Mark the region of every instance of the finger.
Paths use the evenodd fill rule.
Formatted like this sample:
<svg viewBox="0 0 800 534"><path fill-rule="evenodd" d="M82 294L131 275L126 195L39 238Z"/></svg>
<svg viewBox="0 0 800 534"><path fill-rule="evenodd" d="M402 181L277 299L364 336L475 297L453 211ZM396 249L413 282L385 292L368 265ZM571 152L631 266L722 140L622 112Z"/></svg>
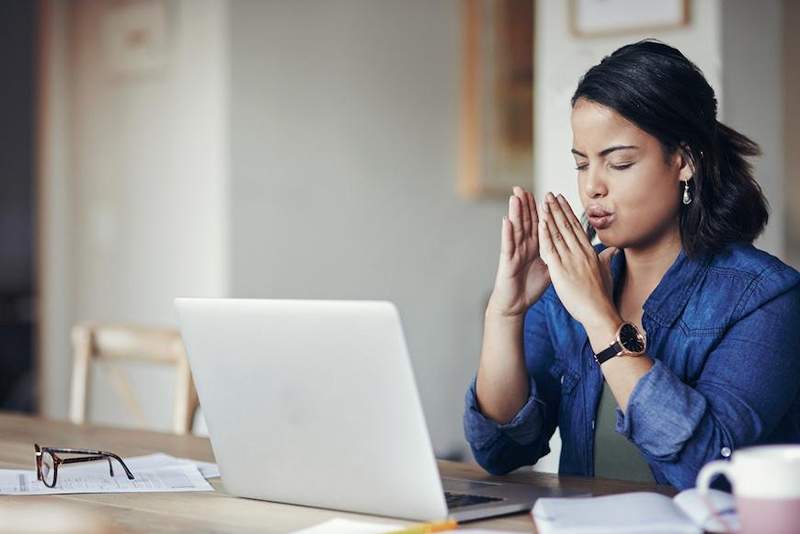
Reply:
<svg viewBox="0 0 800 534"><path fill-rule="evenodd" d="M521 203L519 198L512 194L509 199L509 211L508 218L511 223L513 231L512 235L514 240L515 246L519 244L523 237L521 214Z"/></svg>
<svg viewBox="0 0 800 534"><path fill-rule="evenodd" d="M531 219L533 228L533 232L537 232L536 227L539 221L539 217L534 196L531 192L526 192L526 196L529 208L531 212Z"/></svg>
<svg viewBox="0 0 800 534"><path fill-rule="evenodd" d="M543 203L542 212L542 217L539 222L538 227L538 234L540 255L548 266L555 262L559 262L561 257L550 228L547 222L548 217L546 208Z"/></svg>
<svg viewBox="0 0 800 534"><path fill-rule="evenodd" d="M619 250L615 247L609 247L599 253L598 258L603 276L604 283L609 294L613 294L613 276L611 268L611 263L613 258Z"/></svg>
<svg viewBox="0 0 800 534"><path fill-rule="evenodd" d="M619 249L615 247L608 247L599 253L598 257L600 261L605 267L610 268L610 264L614 256L618 251Z"/></svg>
<svg viewBox="0 0 800 534"><path fill-rule="evenodd" d="M552 194L548 193L543 208L545 221L552 241L562 260L568 255L579 249L579 245L570 226L568 224Z"/></svg>
<svg viewBox="0 0 800 534"><path fill-rule="evenodd" d="M527 195L525 190L519 186L515 186L513 189L515 196L520 200L521 212L522 228L523 236L526 237L531 234L531 220L529 207L527 204Z"/></svg>
<svg viewBox="0 0 800 534"><path fill-rule="evenodd" d="M501 227L501 254L506 258L510 258L514 255L515 247L512 233L513 231L512 227L507 217L503 217Z"/></svg>
<svg viewBox="0 0 800 534"><path fill-rule="evenodd" d="M560 205L580 244L588 251L589 249L594 250L588 237L583 227L566 199L563 195L559 194L557 198Z"/></svg>

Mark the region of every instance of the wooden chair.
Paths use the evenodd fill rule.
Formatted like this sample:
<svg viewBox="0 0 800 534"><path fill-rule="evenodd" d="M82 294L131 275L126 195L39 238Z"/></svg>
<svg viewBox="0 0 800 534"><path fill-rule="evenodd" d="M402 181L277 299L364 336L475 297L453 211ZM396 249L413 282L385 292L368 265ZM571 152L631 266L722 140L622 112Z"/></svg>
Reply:
<svg viewBox="0 0 800 534"><path fill-rule="evenodd" d="M74 354L70 410L70 421L79 424L86 422L87 400L90 384L90 369L92 360L101 360L111 362L136 361L176 367L176 393L173 411L172 431L177 434L186 434L191 432L194 414L198 406L198 400L180 333L173 329L107 324L83 323L72 328L72 342ZM145 423L142 411L126 380L118 371L112 377L115 388L141 423Z"/></svg>

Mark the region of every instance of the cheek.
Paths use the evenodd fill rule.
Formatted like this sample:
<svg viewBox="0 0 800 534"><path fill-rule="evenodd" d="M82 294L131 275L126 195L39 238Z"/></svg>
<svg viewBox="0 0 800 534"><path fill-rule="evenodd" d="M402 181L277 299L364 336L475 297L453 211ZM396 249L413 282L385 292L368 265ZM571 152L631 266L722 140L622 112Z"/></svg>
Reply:
<svg viewBox="0 0 800 534"><path fill-rule="evenodd" d="M642 229L660 226L676 217L679 206L679 195L675 185L675 180L672 176L639 173L631 175L629 180L619 181L614 197L621 217L633 225L642 227Z"/></svg>

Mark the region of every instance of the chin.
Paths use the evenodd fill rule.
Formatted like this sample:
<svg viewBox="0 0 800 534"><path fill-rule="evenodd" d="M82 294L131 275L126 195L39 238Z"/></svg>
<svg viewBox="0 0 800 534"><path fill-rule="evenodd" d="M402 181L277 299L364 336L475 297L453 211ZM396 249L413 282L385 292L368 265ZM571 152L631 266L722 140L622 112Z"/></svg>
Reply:
<svg viewBox="0 0 800 534"><path fill-rule="evenodd" d="M615 247L619 249L625 249L629 244L628 240L621 238L608 229L598 230L596 232L597 237L601 243L607 247Z"/></svg>

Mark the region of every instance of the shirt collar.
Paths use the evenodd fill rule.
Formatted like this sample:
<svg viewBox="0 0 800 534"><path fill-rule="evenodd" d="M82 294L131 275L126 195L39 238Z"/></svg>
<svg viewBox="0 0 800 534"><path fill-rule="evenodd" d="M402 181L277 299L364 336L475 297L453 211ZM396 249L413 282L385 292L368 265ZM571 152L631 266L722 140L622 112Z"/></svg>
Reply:
<svg viewBox="0 0 800 534"><path fill-rule="evenodd" d="M643 310L663 326L671 326L685 307L690 296L708 268L710 261L709 257L692 259L687 256L682 247L679 254L659 283L643 304ZM611 261L611 271L614 287L618 288L625 270L626 262L623 249L614 255Z"/></svg>

